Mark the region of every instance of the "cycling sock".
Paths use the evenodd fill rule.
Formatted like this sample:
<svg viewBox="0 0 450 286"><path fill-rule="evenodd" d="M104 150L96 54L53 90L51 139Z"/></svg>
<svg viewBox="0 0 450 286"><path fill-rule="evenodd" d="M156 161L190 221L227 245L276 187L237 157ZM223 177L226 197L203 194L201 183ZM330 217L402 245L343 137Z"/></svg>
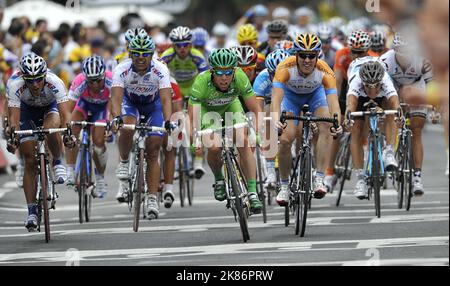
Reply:
<svg viewBox="0 0 450 286"><path fill-rule="evenodd" d="M256 179L249 179L247 183L248 192L251 193L256 193Z"/></svg>
<svg viewBox="0 0 450 286"><path fill-rule="evenodd" d="M37 214L37 204L33 203L31 204L27 204L28 209L28 213L29 215L33 214Z"/></svg>
<svg viewBox="0 0 450 286"><path fill-rule="evenodd" d="M275 160L273 159L267 159L266 162L267 169L269 173L275 173Z"/></svg>
<svg viewBox="0 0 450 286"><path fill-rule="evenodd" d="M334 174L334 168L330 167L327 167L326 170L326 176L333 176Z"/></svg>
<svg viewBox="0 0 450 286"><path fill-rule="evenodd" d="M360 180L364 179L365 177L365 173L363 169L359 169L355 170L355 171L357 175L357 179Z"/></svg>
<svg viewBox="0 0 450 286"><path fill-rule="evenodd" d="M219 173L215 173L214 176L216 181L224 180L224 176L222 172L222 171L221 169Z"/></svg>
<svg viewBox="0 0 450 286"><path fill-rule="evenodd" d="M325 174L323 172L319 171L317 171L316 174L316 178L324 178Z"/></svg>
<svg viewBox="0 0 450 286"><path fill-rule="evenodd" d="M171 193L173 190L173 184L165 184L164 187L164 192L170 191Z"/></svg>

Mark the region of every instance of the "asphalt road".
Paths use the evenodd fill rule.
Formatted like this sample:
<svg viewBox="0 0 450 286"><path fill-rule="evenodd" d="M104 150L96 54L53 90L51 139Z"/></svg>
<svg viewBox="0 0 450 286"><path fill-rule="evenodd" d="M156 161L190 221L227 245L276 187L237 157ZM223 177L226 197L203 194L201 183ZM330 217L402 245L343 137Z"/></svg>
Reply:
<svg viewBox="0 0 450 286"><path fill-rule="evenodd" d="M118 183L114 174L117 152L111 144L107 180L109 184L109 192L106 198L94 201L91 222L82 224L78 222L78 204L76 194L62 187L57 188L60 198L57 202L56 210L51 212L51 227L52 235L50 243L46 244L43 233L28 233L24 227L26 208L23 192L17 188L12 175L0 175L0 265L176 265L180 266L205 265L361 265L449 265L449 186L448 177L444 176L446 161L443 135L437 127L425 132L425 155L424 174L425 196L413 199L411 211L399 210L396 205L396 192L392 188L382 191L382 218L375 218L373 201L359 201L351 195L354 180L348 184L339 208L335 207L336 193L330 194L321 200L314 200L308 219L305 238L295 236L293 224L285 228L283 209L273 204L268 211L268 222L264 225L261 215L254 215L249 220L251 241L243 243L239 225L224 204L214 200L211 186L214 180L210 172L201 180L197 181L193 206L181 208L178 197L171 209L161 208L160 218L153 221L141 221L139 232L135 234L132 229L132 216L126 205L120 205L114 200Z"/></svg>

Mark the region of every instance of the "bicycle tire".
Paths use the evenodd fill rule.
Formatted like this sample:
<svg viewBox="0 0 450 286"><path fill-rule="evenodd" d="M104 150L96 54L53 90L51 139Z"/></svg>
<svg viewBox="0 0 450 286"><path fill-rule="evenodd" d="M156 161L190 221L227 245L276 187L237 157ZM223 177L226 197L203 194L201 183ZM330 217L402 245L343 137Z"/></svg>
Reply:
<svg viewBox="0 0 450 286"><path fill-rule="evenodd" d="M262 203L262 211L263 223L267 223L266 199L266 198L264 190L263 181L261 158L261 151L259 146L256 146L256 150L257 166L257 191L259 198Z"/></svg>
<svg viewBox="0 0 450 286"><path fill-rule="evenodd" d="M411 134L408 134L410 135L406 137L406 153L405 151L406 157L406 167L408 171L405 180L405 191L404 195L405 203L405 207L406 211L409 211L411 206L411 200L413 196L413 179L414 167L413 169L414 163L414 158L413 154L411 138Z"/></svg>
<svg viewBox="0 0 450 286"><path fill-rule="evenodd" d="M310 203L311 188L312 178L312 168L311 153L308 147L303 150L302 149L303 155L302 161L304 160L302 166L305 167L300 170L302 180L300 181L303 187L300 193L299 198L300 227L300 231L299 236L304 237L306 229L306 224L308 211Z"/></svg>
<svg viewBox="0 0 450 286"><path fill-rule="evenodd" d="M345 180L346 182L348 176L346 175L351 171L349 167L350 163L350 159L351 155L350 148L349 144L347 144L348 141L344 141L347 142L345 143L343 155L344 159L344 168L342 172L341 173L341 179L340 186L336 202L336 206L338 207L339 206L343 191L345 183Z"/></svg>
<svg viewBox="0 0 450 286"><path fill-rule="evenodd" d="M187 178L188 178L187 182L188 186L187 190L188 192L188 201L190 206L192 206L194 199L195 181L195 177L193 171L193 164L194 158L195 157L191 156L191 160L189 162L189 153L187 150L186 155L186 166L188 166L186 169ZM192 167L192 171L191 169Z"/></svg>
<svg viewBox="0 0 450 286"><path fill-rule="evenodd" d="M186 177L185 168L186 168L184 158L184 152L183 147L179 147L178 158L178 166L179 186L179 191L180 203L181 207L185 207L186 189L186 180L185 175Z"/></svg>
<svg viewBox="0 0 450 286"><path fill-rule="evenodd" d="M143 167L144 163L144 150L140 148L139 153L139 160L138 165L136 171L136 180L133 185L133 189L134 195L133 200L134 208L133 231L137 232L139 227L140 211L140 207L142 203L141 198L144 188L144 172Z"/></svg>
<svg viewBox="0 0 450 286"><path fill-rule="evenodd" d="M225 152L225 159L226 163L227 173L231 182L231 184L235 199L235 203L234 203L238 216L240 227L242 233L243 241L246 242L250 239L248 230L247 219L244 209L244 203L241 197L242 190L240 189L240 185L237 179L237 174L238 168L234 167L235 162L233 162L229 152Z"/></svg>
<svg viewBox="0 0 450 286"><path fill-rule="evenodd" d="M45 157L42 153L39 158L40 170L40 182L41 190L42 208L44 220L45 240L47 244L50 240L50 220L49 216L48 199L48 195L47 190L48 186L46 170L46 159Z"/></svg>
<svg viewBox="0 0 450 286"><path fill-rule="evenodd" d="M81 145L80 156L80 170L79 168L77 187L78 191L77 191L79 202L78 206L79 206L78 212L79 216L79 222L81 225L84 221L85 209L85 205L86 181L85 183L86 177L86 164L85 149L85 145Z"/></svg>
<svg viewBox="0 0 450 286"><path fill-rule="evenodd" d="M405 157L405 153L404 149L405 147L404 138L402 134L399 141L400 142L396 153L396 158L398 162L399 167L395 173L396 175L395 181L395 185L397 192L397 205L398 209L402 209L403 205L405 189L404 182L405 184L405 176L406 162L404 158Z"/></svg>
<svg viewBox="0 0 450 286"><path fill-rule="evenodd" d="M381 176L380 173L379 150L378 145L378 141L375 137L373 140L372 138L372 157L373 155L372 162L372 184L374 195L375 209L375 213L378 218L382 217L381 216L381 211L380 192L381 184L380 180Z"/></svg>
<svg viewBox="0 0 450 286"><path fill-rule="evenodd" d="M93 191L95 187L93 181L93 177L92 177L94 170L93 165L93 161L91 155L92 154L88 151L85 155L89 158L85 161L89 163L87 167L90 169L88 177L86 179L86 183L87 188L92 188L91 192L89 194L85 191L85 204L84 202L85 208L85 222L89 222L91 217L92 199L92 191Z"/></svg>

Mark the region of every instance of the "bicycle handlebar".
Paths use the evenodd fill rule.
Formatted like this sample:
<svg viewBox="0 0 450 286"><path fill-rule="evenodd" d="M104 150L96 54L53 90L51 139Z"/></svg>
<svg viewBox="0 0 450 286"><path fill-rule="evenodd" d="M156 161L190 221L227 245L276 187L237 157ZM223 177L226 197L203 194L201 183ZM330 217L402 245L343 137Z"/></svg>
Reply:
<svg viewBox="0 0 450 286"><path fill-rule="evenodd" d="M80 126L84 127L89 126L100 127L104 127L109 128L110 126L111 125L107 122L97 122L79 121L71 121L70 124L72 126Z"/></svg>
<svg viewBox="0 0 450 286"><path fill-rule="evenodd" d="M350 113L350 117L361 117L371 115L395 115L399 116L399 111L397 110L385 110L381 111L377 111L375 112L369 111L364 111L352 112Z"/></svg>
<svg viewBox="0 0 450 286"><path fill-rule="evenodd" d="M222 131L225 129L237 129L249 126L247 122L244 123L239 123L232 126L223 127L215 129L207 129L199 131L197 131L194 133L198 136L209 135L217 132Z"/></svg>
<svg viewBox="0 0 450 286"><path fill-rule="evenodd" d="M287 120L296 120L306 122L326 122L334 124L334 126L338 125L337 114L335 114L333 118L318 117L306 116L300 116L286 115L286 113L284 110L280 118L280 122L284 123Z"/></svg>
<svg viewBox="0 0 450 286"><path fill-rule="evenodd" d="M120 128L131 130L138 130L154 132L167 132L167 131L164 127L148 126L144 125L128 124L124 124L120 125Z"/></svg>
<svg viewBox="0 0 450 286"><path fill-rule="evenodd" d="M14 131L14 134L21 135L26 135L45 134L50 134L64 132L66 132L70 129L68 128L52 128L48 129L41 129L31 130L33 129L28 130L24 130Z"/></svg>

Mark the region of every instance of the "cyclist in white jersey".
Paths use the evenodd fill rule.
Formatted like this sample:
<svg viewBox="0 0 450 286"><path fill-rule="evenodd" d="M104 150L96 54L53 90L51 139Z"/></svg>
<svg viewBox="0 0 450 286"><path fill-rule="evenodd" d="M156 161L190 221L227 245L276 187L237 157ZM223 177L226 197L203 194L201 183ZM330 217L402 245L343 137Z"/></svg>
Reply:
<svg viewBox="0 0 450 286"><path fill-rule="evenodd" d="M396 110L400 107L399 102L398 95L391 80L380 62L376 61L370 61L361 66L359 72L350 84L347 96L347 107L345 115L345 125L350 126L351 124L348 119L348 114L357 111L364 111L364 104L371 100L375 101L380 107L385 107L383 109ZM364 129L367 120L363 117L357 117L351 129L352 142L351 143L351 151L353 167L357 176L357 183L353 194L359 199L366 199L368 192L368 187L365 178L365 172L363 168L364 160L363 142L366 138L367 134ZM396 129L393 116L387 116L385 120L386 145L383 151L383 159L386 171L392 171L396 169L398 165L394 153L395 133Z"/></svg>
<svg viewBox="0 0 450 286"><path fill-rule="evenodd" d="M399 94L401 100L414 90L416 92L421 92L425 98L427 85L431 83L433 78L431 63L425 59L414 54L408 44L402 36L397 33L394 38L393 49L384 54L380 58L385 67L386 72L390 75ZM410 110L411 114L411 123L410 127L413 134L412 139L412 143L414 162L413 192L417 196L423 195L422 172L423 157L424 155L422 139L422 131L426 121L427 115L427 108L414 108Z"/></svg>
<svg viewBox="0 0 450 286"><path fill-rule="evenodd" d="M36 127L55 128L66 126L70 119L70 112L67 94L63 81L47 69L47 65L43 58L33 53L30 53L22 57L19 67L20 71L16 72L7 82L8 111L10 124L6 131L8 138L13 130L20 130L36 129ZM38 224L36 197L37 188L36 177L36 138L32 135L20 136L20 152L24 158L25 164L23 184L28 210L28 216L24 226L30 231L34 231ZM53 164L56 182L60 184L65 183L66 171L62 161L61 138L58 134L47 135L47 144L53 159ZM75 140L73 136L64 135L64 144L68 147L73 148ZM19 137L9 145L9 152L14 153L19 144Z"/></svg>

